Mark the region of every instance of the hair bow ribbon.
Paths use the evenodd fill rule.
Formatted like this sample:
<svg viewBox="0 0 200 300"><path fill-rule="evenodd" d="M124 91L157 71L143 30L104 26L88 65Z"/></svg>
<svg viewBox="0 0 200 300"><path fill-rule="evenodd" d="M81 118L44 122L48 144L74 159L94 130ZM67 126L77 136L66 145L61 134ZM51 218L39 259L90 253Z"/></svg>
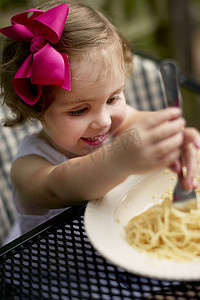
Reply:
<svg viewBox="0 0 200 300"><path fill-rule="evenodd" d="M39 99L41 95L43 85L56 85L68 90L71 88L70 79L70 71L68 57L66 54L58 52L51 44L57 43L60 39L67 17L69 9L66 3L64 3L53 8L45 12L37 9L31 9L16 15L11 18L11 26L0 29L0 32L6 36L15 40L20 41L30 42L30 54L19 68L12 81L13 87L16 92L21 99L28 104L31 105L35 104Z"/></svg>

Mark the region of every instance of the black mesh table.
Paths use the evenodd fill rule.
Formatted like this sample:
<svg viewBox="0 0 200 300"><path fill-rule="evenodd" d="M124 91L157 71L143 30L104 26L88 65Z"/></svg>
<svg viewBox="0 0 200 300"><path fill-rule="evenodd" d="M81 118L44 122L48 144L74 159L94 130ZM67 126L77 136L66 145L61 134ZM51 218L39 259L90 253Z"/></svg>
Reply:
<svg viewBox="0 0 200 300"><path fill-rule="evenodd" d="M195 300L200 299L200 282L163 281L152 278L146 278L131 274L122 269L111 264L102 257L92 246L88 240L85 232L83 222L85 206L73 207L69 209L0 249L0 300L17 300L21 299L26 300L34 299L67 300L78 300L82 299L87 300L91 299L118 300L147 299L172 300L176 299L181 300L190 299Z"/></svg>

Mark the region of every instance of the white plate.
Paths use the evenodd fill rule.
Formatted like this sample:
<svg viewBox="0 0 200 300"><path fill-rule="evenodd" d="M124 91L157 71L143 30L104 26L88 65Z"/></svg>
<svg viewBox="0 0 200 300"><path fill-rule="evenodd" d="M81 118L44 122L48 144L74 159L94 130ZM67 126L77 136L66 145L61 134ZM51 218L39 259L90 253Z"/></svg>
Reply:
<svg viewBox="0 0 200 300"><path fill-rule="evenodd" d="M169 188L174 186L176 181L173 177L172 173L165 175L162 169L161 171L141 176L133 175L127 178L124 182L113 189L109 192L101 199L89 202L86 208L85 215L85 228L92 245L107 259L114 264L130 272L144 276L168 280L200 280L200 262L178 262L149 256L148 254L142 253L132 248L126 241L124 228L130 219L135 215L145 210L158 201L163 193Z"/></svg>

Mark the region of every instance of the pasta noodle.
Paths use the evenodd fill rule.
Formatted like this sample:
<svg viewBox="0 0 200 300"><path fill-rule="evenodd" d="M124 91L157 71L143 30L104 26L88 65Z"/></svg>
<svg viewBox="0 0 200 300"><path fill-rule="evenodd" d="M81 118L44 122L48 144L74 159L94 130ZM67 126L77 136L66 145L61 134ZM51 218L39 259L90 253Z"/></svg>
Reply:
<svg viewBox="0 0 200 300"><path fill-rule="evenodd" d="M126 231L126 236L129 244L140 251L144 251L152 255L155 255L160 258L164 258L183 261L200 260L200 208L194 209L194 203L192 203L183 211L174 207L172 204L172 194L170 190L164 194L162 202L152 207L146 211L132 218L128 223L125 229Z"/></svg>

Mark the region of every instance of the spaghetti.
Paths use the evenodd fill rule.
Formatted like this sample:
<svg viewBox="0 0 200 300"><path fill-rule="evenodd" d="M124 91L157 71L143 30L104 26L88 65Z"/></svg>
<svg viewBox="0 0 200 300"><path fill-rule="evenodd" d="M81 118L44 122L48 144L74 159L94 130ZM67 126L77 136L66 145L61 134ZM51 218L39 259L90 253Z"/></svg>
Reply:
<svg viewBox="0 0 200 300"><path fill-rule="evenodd" d="M192 203L186 210L182 211L172 206L172 195L171 190L165 193L163 201L137 216L133 217L128 223L126 227L126 236L130 245L140 251L144 251L152 255L156 255L157 257L183 261L200 260L200 208L194 210Z"/></svg>

